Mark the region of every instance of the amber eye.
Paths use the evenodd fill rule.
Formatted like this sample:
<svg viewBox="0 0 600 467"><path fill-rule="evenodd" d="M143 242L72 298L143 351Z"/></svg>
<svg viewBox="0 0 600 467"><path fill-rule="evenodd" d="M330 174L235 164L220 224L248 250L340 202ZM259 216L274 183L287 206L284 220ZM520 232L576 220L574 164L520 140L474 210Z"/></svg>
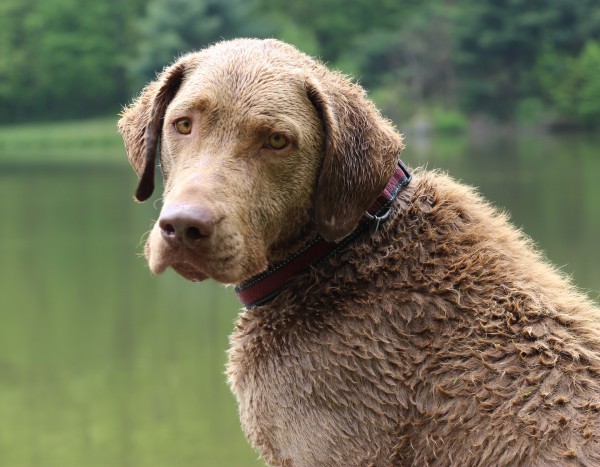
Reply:
<svg viewBox="0 0 600 467"><path fill-rule="evenodd" d="M180 118L182 119L177 120L174 125L177 131L181 134L182 134L186 135L191 133L192 127L192 121L188 118Z"/></svg>
<svg viewBox="0 0 600 467"><path fill-rule="evenodd" d="M274 133L269 136L267 143L268 142L269 147L276 150L280 150L284 148L288 145L289 141L288 140L285 136L280 133Z"/></svg>

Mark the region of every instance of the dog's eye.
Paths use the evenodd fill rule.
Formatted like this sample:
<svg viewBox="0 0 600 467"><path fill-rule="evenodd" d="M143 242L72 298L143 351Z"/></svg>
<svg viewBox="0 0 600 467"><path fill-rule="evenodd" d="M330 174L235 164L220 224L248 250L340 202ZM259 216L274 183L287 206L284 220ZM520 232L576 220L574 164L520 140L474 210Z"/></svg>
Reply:
<svg viewBox="0 0 600 467"><path fill-rule="evenodd" d="M285 136L280 133L274 133L269 136L267 143L268 142L269 147L276 150L280 150L284 148L288 145L289 141L288 140Z"/></svg>
<svg viewBox="0 0 600 467"><path fill-rule="evenodd" d="M192 127L192 121L188 118L182 118L177 120L174 124L175 127L177 131L181 134L187 135L187 134L191 133Z"/></svg>

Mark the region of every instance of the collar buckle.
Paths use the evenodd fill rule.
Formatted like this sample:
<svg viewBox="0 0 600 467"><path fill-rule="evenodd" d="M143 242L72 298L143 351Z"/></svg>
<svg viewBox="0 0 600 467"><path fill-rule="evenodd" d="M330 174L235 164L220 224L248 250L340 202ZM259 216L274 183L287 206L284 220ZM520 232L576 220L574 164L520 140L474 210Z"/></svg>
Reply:
<svg viewBox="0 0 600 467"><path fill-rule="evenodd" d="M386 208L384 213L380 215L375 214L375 215L370 214L367 210L364 215L369 221L370 221L375 223L373 233L377 232L379 228L379 226L381 222L386 220L390 215L391 211L391 206L390 206Z"/></svg>
<svg viewBox="0 0 600 467"><path fill-rule="evenodd" d="M389 218L393 207L393 202L399 193L411 180L411 175L402 162L398 160L398 165L393 175L382 193L365 213L354 230L340 241L336 242L328 242L318 235L301 250L282 261L272 265L265 271L238 285L235 290L238 297L244 306L248 309L265 304L271 300L287 287L291 278L298 274L302 273L312 266L319 263L342 249L360 235L373 223L374 232L378 231L380 224Z"/></svg>

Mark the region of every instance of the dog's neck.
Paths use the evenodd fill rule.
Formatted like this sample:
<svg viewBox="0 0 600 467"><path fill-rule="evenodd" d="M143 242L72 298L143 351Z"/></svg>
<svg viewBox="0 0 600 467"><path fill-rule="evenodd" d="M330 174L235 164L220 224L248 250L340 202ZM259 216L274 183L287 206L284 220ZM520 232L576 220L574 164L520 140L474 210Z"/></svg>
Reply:
<svg viewBox="0 0 600 467"><path fill-rule="evenodd" d="M239 299L246 308L251 308L268 303L287 287L288 281L293 277L345 247L369 227L376 231L381 223L385 221L389 216L392 204L400 190L406 186L411 181L411 175L403 163L399 161L393 175L384 190L365 213L359 222L358 226L347 236L337 242L328 242L319 235L315 237L296 253L279 262L270 265L266 271L251 278L236 287L236 293Z"/></svg>

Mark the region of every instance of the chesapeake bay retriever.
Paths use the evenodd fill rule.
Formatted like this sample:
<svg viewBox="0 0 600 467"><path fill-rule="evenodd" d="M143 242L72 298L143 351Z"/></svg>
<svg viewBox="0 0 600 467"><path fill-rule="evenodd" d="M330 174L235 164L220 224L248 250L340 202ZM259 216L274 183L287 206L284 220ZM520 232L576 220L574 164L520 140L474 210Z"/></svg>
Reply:
<svg viewBox="0 0 600 467"><path fill-rule="evenodd" d="M235 285L246 307L240 315L231 342L227 372L247 437L268 464L283 466L350 466L381 465L496 466L600 465L600 311L536 251L529 240L474 191L439 173L416 170L412 177L398 161L403 139L378 112L360 87L288 45L277 41L242 39L222 43L182 57L161 73L123 113L119 126L132 165L141 178L136 197L141 201L151 196L157 148L165 182L164 205L144 250L153 274L170 267L189 280L211 279Z"/></svg>

